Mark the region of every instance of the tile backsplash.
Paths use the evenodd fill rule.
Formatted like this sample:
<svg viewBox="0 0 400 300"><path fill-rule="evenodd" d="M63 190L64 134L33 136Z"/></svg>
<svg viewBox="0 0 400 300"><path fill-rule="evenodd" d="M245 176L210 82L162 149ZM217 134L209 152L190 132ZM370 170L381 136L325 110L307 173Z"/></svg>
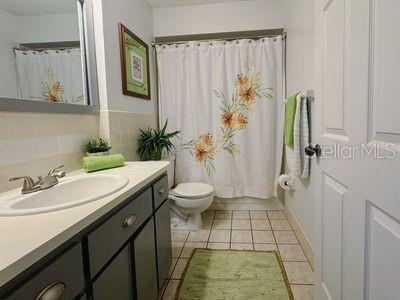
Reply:
<svg viewBox="0 0 400 300"><path fill-rule="evenodd" d="M157 126L156 115L154 114L114 111L100 111L100 136L108 139L112 147L111 153L118 153L123 154L126 160L130 161L139 160L139 159L136 153L137 146L137 142L140 132L140 128L144 129L150 126L154 128Z"/></svg>
<svg viewBox="0 0 400 300"><path fill-rule="evenodd" d="M32 176L43 175L50 169L59 165L64 165L67 172L81 168L81 160L83 154L81 148L83 143L90 137L98 137L99 133L99 117L95 115L74 115L52 114L26 113L0 113L0 192L8 190L21 185L21 182L8 182L9 177L25 175Z"/></svg>
<svg viewBox="0 0 400 300"><path fill-rule="evenodd" d="M99 116L95 115L73 115L29 113L12 113L0 112L0 192L6 191L22 185L22 182L9 182L10 176L33 176L44 175L52 168L63 164L66 172L81 169L82 151L82 146L88 138L101 136L108 139L112 147L111 153L122 153L127 161L138 160L136 153L139 128L157 127L156 115L152 114L137 113L105 110L100 112Z"/></svg>

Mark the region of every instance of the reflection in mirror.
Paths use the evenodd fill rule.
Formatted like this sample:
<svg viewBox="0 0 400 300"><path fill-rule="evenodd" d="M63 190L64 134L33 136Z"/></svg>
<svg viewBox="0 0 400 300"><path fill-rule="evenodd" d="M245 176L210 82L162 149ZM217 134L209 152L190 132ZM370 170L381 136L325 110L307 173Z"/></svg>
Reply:
<svg viewBox="0 0 400 300"><path fill-rule="evenodd" d="M0 52L0 98L26 99L36 101L76 104L84 105L88 104L86 95L84 66L85 58L84 52L81 48L81 17L80 4L73 0L0 0Z"/></svg>

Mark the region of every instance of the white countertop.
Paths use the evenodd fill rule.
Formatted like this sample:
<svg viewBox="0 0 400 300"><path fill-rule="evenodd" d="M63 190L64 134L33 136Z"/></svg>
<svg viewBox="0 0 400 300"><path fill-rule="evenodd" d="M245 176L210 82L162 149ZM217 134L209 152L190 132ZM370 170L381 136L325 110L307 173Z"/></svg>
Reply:
<svg viewBox="0 0 400 300"><path fill-rule="evenodd" d="M4 217L0 217L0 287L2 286L21 272L75 235L130 196L148 184L166 171L169 162L165 161L151 161L147 162L127 162L124 167L95 172L96 173L118 174L127 176L130 182L121 190L110 196L79 206L52 212L26 216ZM85 172L78 170L67 175L67 176L78 175Z"/></svg>

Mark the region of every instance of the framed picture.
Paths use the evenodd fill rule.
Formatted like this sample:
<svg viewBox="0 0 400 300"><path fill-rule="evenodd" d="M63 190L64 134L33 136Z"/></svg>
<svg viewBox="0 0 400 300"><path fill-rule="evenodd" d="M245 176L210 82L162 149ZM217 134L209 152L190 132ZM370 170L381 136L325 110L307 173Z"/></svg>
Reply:
<svg viewBox="0 0 400 300"><path fill-rule="evenodd" d="M122 24L119 24L120 44L122 80L122 86L123 94L145 99L149 101L151 97L150 82L149 57L149 52L148 45Z"/></svg>

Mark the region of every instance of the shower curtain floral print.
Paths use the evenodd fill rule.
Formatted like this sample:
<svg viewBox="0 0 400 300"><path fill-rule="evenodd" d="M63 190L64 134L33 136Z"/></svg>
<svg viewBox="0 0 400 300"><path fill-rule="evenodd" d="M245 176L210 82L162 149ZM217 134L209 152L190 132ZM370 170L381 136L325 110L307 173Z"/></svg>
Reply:
<svg viewBox="0 0 400 300"><path fill-rule="evenodd" d="M47 76L47 79L44 83L42 80L41 87L42 92L41 94L44 100L44 101L51 102L62 102L64 89L60 82L54 80L54 73L51 68L46 68L45 72Z"/></svg>
<svg viewBox="0 0 400 300"><path fill-rule="evenodd" d="M216 170L214 163L214 158L221 149L228 152L232 155L240 153L240 148L235 142L234 138L237 132L241 131L246 129L251 115L257 108L256 99L269 100L273 99L271 92L273 88L264 88L261 86L259 72L255 70L252 62L250 59L244 64L245 74L237 74L234 83L235 89L231 97L227 97L222 90L214 90L214 94L220 101L220 107L221 113L220 117L221 129L217 137L214 138L210 133L202 133L198 138L183 145L181 148L189 150L193 157L204 166L209 176Z"/></svg>

